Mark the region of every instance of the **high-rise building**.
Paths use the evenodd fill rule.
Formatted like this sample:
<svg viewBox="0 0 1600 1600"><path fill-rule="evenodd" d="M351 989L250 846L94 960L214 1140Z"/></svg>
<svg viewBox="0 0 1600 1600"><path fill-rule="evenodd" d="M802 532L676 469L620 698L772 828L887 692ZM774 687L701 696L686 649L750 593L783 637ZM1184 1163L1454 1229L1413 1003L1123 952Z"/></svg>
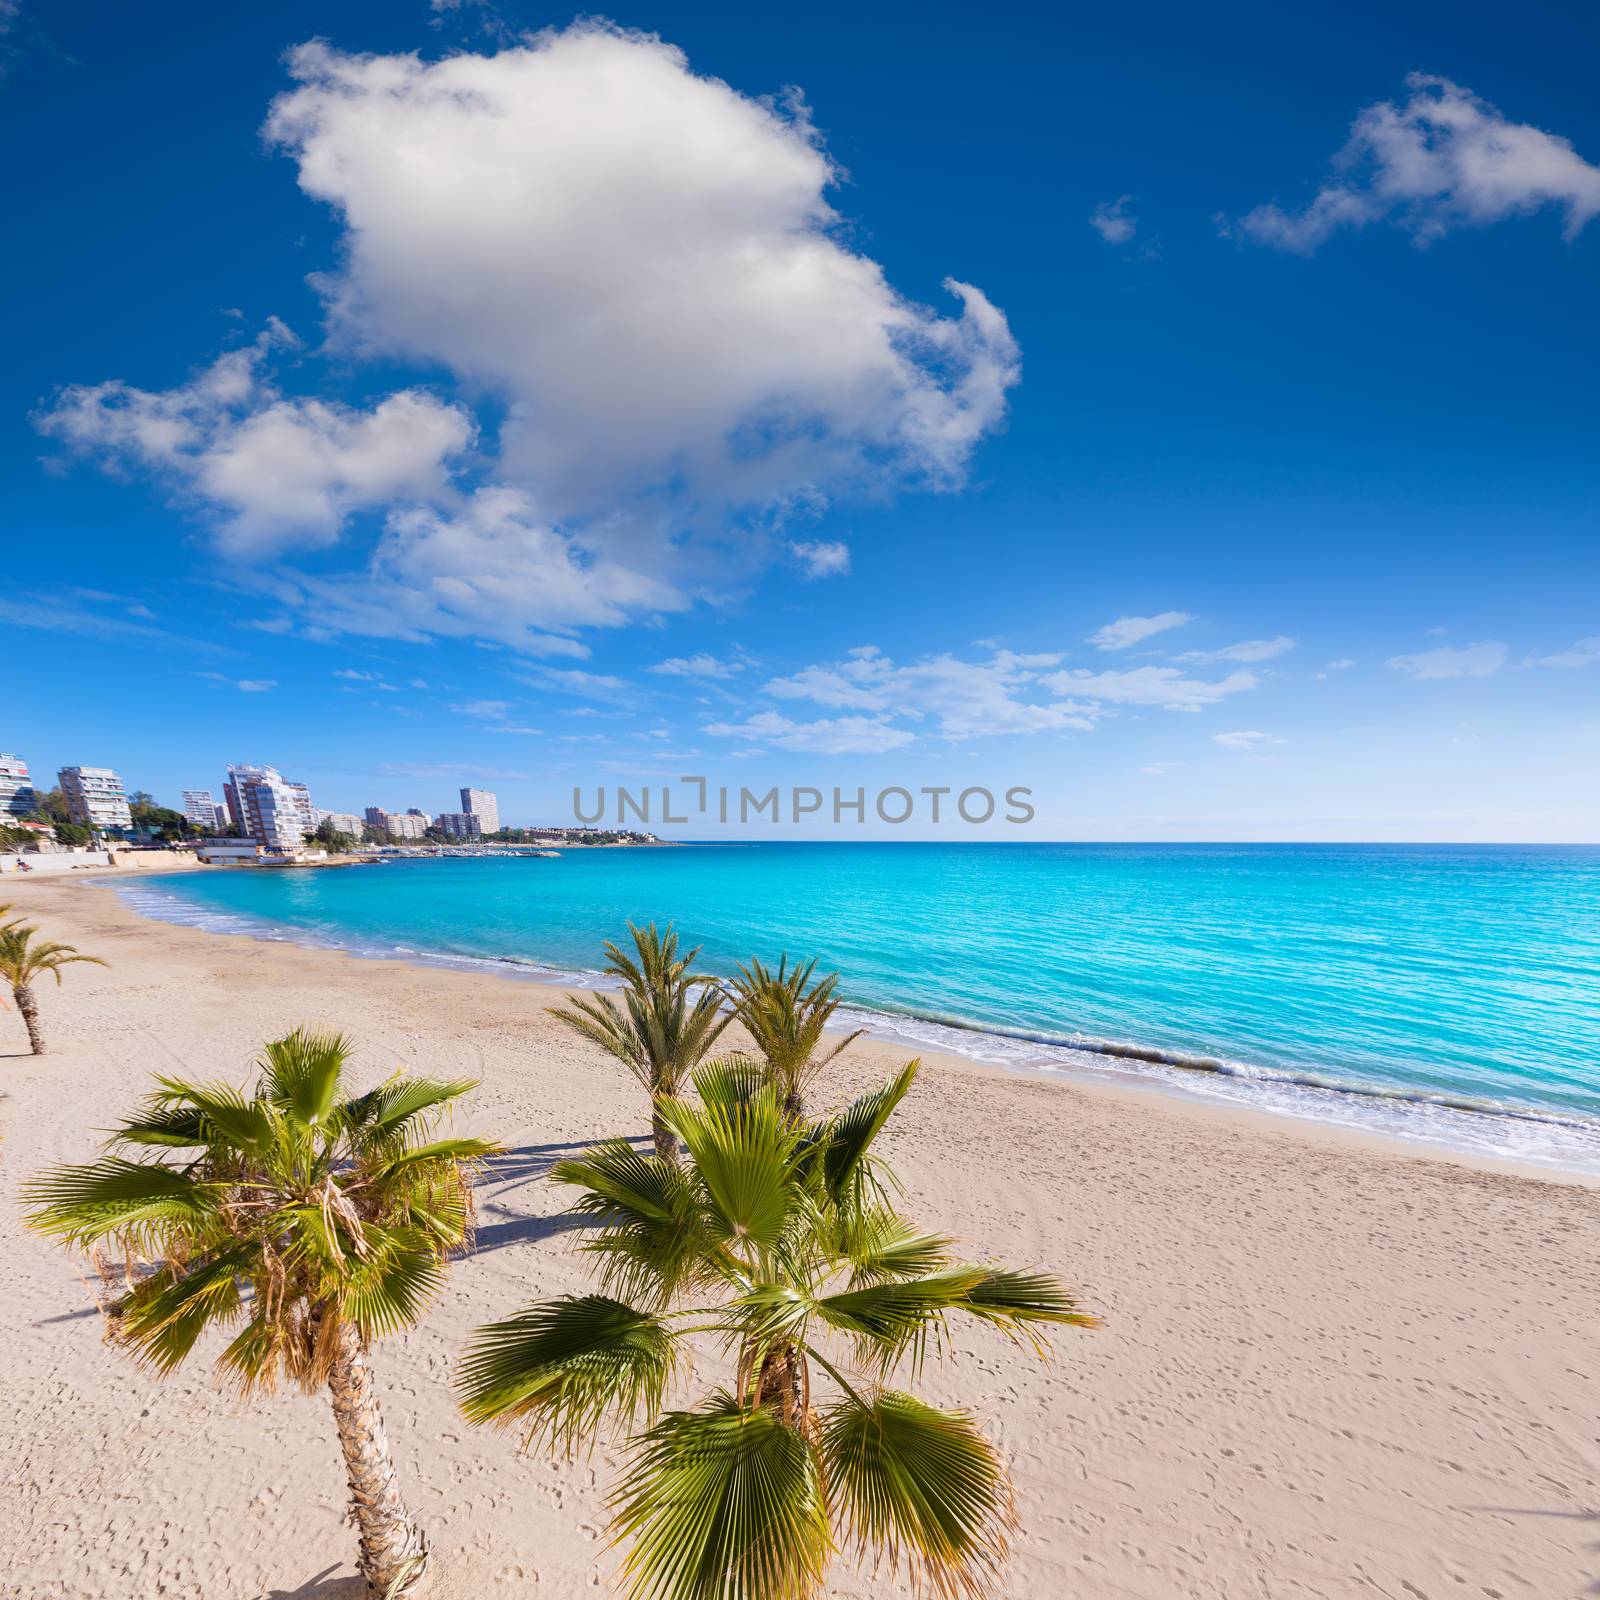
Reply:
<svg viewBox="0 0 1600 1600"><path fill-rule="evenodd" d="M0 817L23 817L39 808L40 797L32 785L27 764L18 754L0 753Z"/></svg>
<svg viewBox="0 0 1600 1600"><path fill-rule="evenodd" d="M383 808L375 806L368 806L365 810L364 816L366 825L381 831L387 831L387 824L388 814Z"/></svg>
<svg viewBox="0 0 1600 1600"><path fill-rule="evenodd" d="M225 819L223 812L209 790L203 791L183 791L183 808L186 819L196 827L214 830L222 826Z"/></svg>
<svg viewBox="0 0 1600 1600"><path fill-rule="evenodd" d="M395 839L423 839L428 824L424 817L407 812L403 814L386 814L385 823L389 837Z"/></svg>
<svg viewBox="0 0 1600 1600"><path fill-rule="evenodd" d="M427 812L417 807L408 807L405 814L409 816L421 818L423 823L424 828L430 826L432 820Z"/></svg>
<svg viewBox="0 0 1600 1600"><path fill-rule="evenodd" d="M334 831L348 835L359 840L363 830L363 822L361 818L353 814L333 812L321 812L319 822L325 822L331 826Z"/></svg>
<svg viewBox="0 0 1600 1600"><path fill-rule="evenodd" d="M113 769L83 766L72 766L59 769L58 780L71 822L101 830L123 830L132 828L131 811L122 779Z"/></svg>
<svg viewBox="0 0 1600 1600"><path fill-rule="evenodd" d="M448 838L456 840L471 840L481 837L481 819L473 813L460 812L456 813L440 813L436 820L436 825Z"/></svg>
<svg viewBox="0 0 1600 1600"><path fill-rule="evenodd" d="M277 769L267 766L239 764L228 767L228 780L224 787L230 817L243 832L269 850L298 850L311 830L313 810L306 785L285 780Z"/></svg>
<svg viewBox="0 0 1600 1600"><path fill-rule="evenodd" d="M497 833L500 828L496 795L492 793L469 787L460 789L462 812L479 817L480 831L485 835Z"/></svg>

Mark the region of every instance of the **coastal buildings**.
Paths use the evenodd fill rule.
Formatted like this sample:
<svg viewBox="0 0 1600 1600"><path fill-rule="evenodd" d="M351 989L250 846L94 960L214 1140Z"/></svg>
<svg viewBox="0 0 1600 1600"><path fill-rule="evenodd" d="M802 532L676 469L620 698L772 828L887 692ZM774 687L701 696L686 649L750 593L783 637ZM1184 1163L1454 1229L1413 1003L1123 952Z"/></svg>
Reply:
<svg viewBox="0 0 1600 1600"><path fill-rule="evenodd" d="M184 817L196 827L211 830L221 828L226 819L222 809L209 790L203 791L185 790L182 796Z"/></svg>
<svg viewBox="0 0 1600 1600"><path fill-rule="evenodd" d="M274 767L242 764L229 766L224 790L230 819L250 837L270 851L297 850L312 830L312 806L306 785L286 780Z"/></svg>
<svg viewBox="0 0 1600 1600"><path fill-rule="evenodd" d="M450 839L457 841L475 840L482 836L481 818L472 812L458 812L456 813L441 813L436 820L438 828Z"/></svg>
<svg viewBox="0 0 1600 1600"><path fill-rule="evenodd" d="M333 812L321 812L319 823L325 822L338 832L359 840L363 831L363 819L353 814Z"/></svg>
<svg viewBox="0 0 1600 1600"><path fill-rule="evenodd" d="M479 821L480 833L487 835L497 833L500 828L497 799L493 793L470 787L463 787L460 791L462 813L476 816Z"/></svg>
<svg viewBox="0 0 1600 1600"><path fill-rule="evenodd" d="M20 818L36 810L40 803L40 797L32 785L27 764L20 755L0 752L0 818Z"/></svg>
<svg viewBox="0 0 1600 1600"><path fill-rule="evenodd" d="M380 832L390 839L422 839L429 824L426 814L414 810L403 813L390 813L380 807L368 806L365 812L365 822L367 827Z"/></svg>
<svg viewBox="0 0 1600 1600"><path fill-rule="evenodd" d="M113 769L87 766L70 766L59 769L58 780L70 821L102 831L131 829L132 825L131 811L122 779Z"/></svg>

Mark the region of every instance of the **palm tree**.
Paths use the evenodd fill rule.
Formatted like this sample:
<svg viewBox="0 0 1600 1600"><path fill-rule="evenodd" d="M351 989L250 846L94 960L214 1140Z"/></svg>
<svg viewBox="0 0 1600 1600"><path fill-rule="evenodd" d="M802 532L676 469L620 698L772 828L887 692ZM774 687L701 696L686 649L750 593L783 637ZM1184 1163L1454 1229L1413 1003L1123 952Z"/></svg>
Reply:
<svg viewBox="0 0 1600 1600"><path fill-rule="evenodd" d="M817 1053L824 1031L841 1002L837 994L839 974L830 974L810 984L816 960L788 971L786 954L775 972L754 959L726 986L737 1017L751 1036L765 1062L782 1109L794 1119L805 1117L805 1092L821 1071L866 1030L856 1030L821 1056Z"/></svg>
<svg viewBox="0 0 1600 1600"><path fill-rule="evenodd" d="M660 1102L676 1095L732 1018L720 1011L721 995L710 979L693 974L692 967L700 946L679 956L677 934L670 928L659 934L654 923L644 930L630 922L627 926L636 950L636 959L608 940L604 947L608 960L605 972L622 980L624 1009L606 994L553 1008L553 1015L568 1027L597 1044L626 1065L649 1091L653 1103L652 1130L657 1154L669 1160L678 1159L678 1142Z"/></svg>
<svg viewBox="0 0 1600 1600"><path fill-rule="evenodd" d="M30 1226L91 1252L108 1243L127 1253L130 1289L108 1307L111 1339L162 1376L177 1368L211 1326L238 1329L218 1358L218 1369L245 1392L272 1388L281 1374L311 1392L327 1386L346 1469L368 1593L390 1600L418 1592L428 1557L427 1539L402 1500L368 1358L371 1341L414 1324L441 1282L446 1259L471 1237L471 1176L496 1145L478 1138L432 1138L436 1112L475 1085L396 1075L367 1093L351 1094L345 1070L350 1045L340 1035L299 1030L266 1046L255 1092L165 1078L137 1115L117 1128L111 1145L154 1146L166 1153L136 1161L111 1152L93 1165L56 1168L29 1185Z"/></svg>
<svg viewBox="0 0 1600 1600"><path fill-rule="evenodd" d="M803 1600L818 1593L831 1554L844 1543L910 1569L926 1590L939 1597L981 1596L998 1580L1014 1518L1006 1465L967 1412L940 1409L887 1383L903 1363L916 1372L930 1343L943 1347L950 1315L974 1316L1042 1349L1041 1324L1094 1324L1052 1276L957 1262L949 1239L919 1231L886 1202L890 1176L872 1152L873 1141L914 1080L918 1063L829 1119L802 1125L786 1115L754 1062L711 1063L694 1077L703 1102L663 1101L662 1111L689 1151L682 1167L613 1139L555 1167L553 1177L580 1192L571 1212L599 1228L591 1242L603 1292L546 1301L476 1332L457 1380L462 1409L471 1422L511 1425L570 1453L613 1421L630 1435L631 1461L611 1498L616 1535L630 1545L621 1573L630 1600ZM727 1380L691 1409L660 1411L668 1381L685 1367L685 1341L693 1334L718 1335L731 1365Z"/></svg>
<svg viewBox="0 0 1600 1600"><path fill-rule="evenodd" d="M9 984L18 1009L26 1024L32 1053L39 1056L46 1052L39 1020L37 1003L32 984L42 974L53 973L59 986L62 966L76 962L108 966L102 959L78 953L73 946L49 941L32 943L38 928L18 921L0 925L0 979Z"/></svg>

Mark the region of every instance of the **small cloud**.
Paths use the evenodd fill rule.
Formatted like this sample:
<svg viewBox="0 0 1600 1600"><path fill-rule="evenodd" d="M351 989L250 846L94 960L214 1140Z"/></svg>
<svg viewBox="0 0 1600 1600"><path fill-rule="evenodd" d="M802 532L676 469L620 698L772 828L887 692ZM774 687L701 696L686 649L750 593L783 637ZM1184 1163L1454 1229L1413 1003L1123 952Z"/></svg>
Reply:
<svg viewBox="0 0 1600 1600"><path fill-rule="evenodd" d="M1387 663L1391 668L1407 673L1418 680L1436 680L1488 676L1496 673L1504 666L1509 654L1508 645L1498 641L1489 640L1476 642L1464 647L1441 647L1427 651L1390 658Z"/></svg>
<svg viewBox="0 0 1600 1600"><path fill-rule="evenodd" d="M1564 236L1571 241L1600 210L1600 169L1581 158L1567 139L1506 118L1497 108L1445 77L1413 72L1406 80L1411 95L1402 105L1383 101L1361 110L1328 178L1303 211L1288 211L1276 204L1260 205L1236 222L1218 217L1219 228L1227 236L1309 256L1336 232L1388 220L1411 234L1413 243L1423 248L1457 228L1490 224L1555 205L1564 211Z"/></svg>
<svg viewBox="0 0 1600 1600"><path fill-rule="evenodd" d="M704 731L713 736L741 740L793 751L826 755L847 754L875 754L897 749L913 741L915 735L879 717L849 716L800 723L773 712L761 712L737 724L721 723L709 725Z"/></svg>
<svg viewBox="0 0 1600 1600"><path fill-rule="evenodd" d="M1600 634L1580 639L1569 649L1547 656L1535 658L1532 664L1545 667L1566 668L1580 668L1600 662Z"/></svg>
<svg viewBox="0 0 1600 1600"><path fill-rule="evenodd" d="M1088 637L1088 642L1105 651L1119 651L1160 633L1184 625L1193 619L1190 614L1177 611L1170 611L1146 617L1124 616L1104 626Z"/></svg>
<svg viewBox="0 0 1600 1600"><path fill-rule="evenodd" d="M242 692L256 693L269 691L277 687L277 680L255 679L243 679L238 681L237 686Z"/></svg>
<svg viewBox="0 0 1600 1600"><path fill-rule="evenodd" d="M1259 730L1241 730L1214 734L1211 741L1224 749L1238 750L1248 750L1271 744L1284 744L1285 740Z"/></svg>
<svg viewBox="0 0 1600 1600"><path fill-rule="evenodd" d="M379 679L379 674L348 668L334 670L332 675L339 678L357 682L375 682Z"/></svg>
<svg viewBox="0 0 1600 1600"><path fill-rule="evenodd" d="M421 678L414 678L410 680L409 686L413 689L421 691L427 691L430 687L429 683Z"/></svg>
<svg viewBox="0 0 1600 1600"><path fill-rule="evenodd" d="M653 674L706 679L718 679L731 677L744 670L746 663L741 659L723 661L703 651L687 658L681 657L667 659L647 669Z"/></svg>
<svg viewBox="0 0 1600 1600"><path fill-rule="evenodd" d="M521 678L533 688L553 690L578 697L604 701L613 700L629 692L632 687L626 680L615 676L595 673L580 669L539 668Z"/></svg>
<svg viewBox="0 0 1600 1600"><path fill-rule="evenodd" d="M1173 760L1148 763L1141 768L1144 774L1152 776L1160 776L1173 769L1180 767L1185 763Z"/></svg>
<svg viewBox="0 0 1600 1600"><path fill-rule="evenodd" d="M458 713L477 718L496 720L501 718L510 710L510 703L499 700L482 699L470 701L452 706L452 710Z"/></svg>
<svg viewBox="0 0 1600 1600"><path fill-rule="evenodd" d="M1190 651L1180 655L1175 659L1188 662L1224 662L1257 663L1276 658L1294 648L1295 640L1288 636L1279 635L1269 639L1249 640L1219 649Z"/></svg>
<svg viewBox="0 0 1600 1600"><path fill-rule="evenodd" d="M851 559L848 545L838 541L816 541L812 542L793 542L789 547L790 553L800 565L807 580L813 581L828 577L848 574L851 569Z"/></svg>
<svg viewBox="0 0 1600 1600"><path fill-rule="evenodd" d="M1088 219L1089 224L1107 244L1124 245L1132 241L1138 229L1138 219L1130 209L1134 196L1125 194L1113 202L1103 202L1095 207Z"/></svg>

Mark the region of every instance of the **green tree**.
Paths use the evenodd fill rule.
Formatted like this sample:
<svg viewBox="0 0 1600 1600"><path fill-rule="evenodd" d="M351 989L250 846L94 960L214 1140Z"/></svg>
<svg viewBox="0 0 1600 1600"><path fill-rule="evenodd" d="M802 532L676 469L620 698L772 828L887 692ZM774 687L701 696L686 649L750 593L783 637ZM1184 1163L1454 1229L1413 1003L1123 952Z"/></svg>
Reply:
<svg viewBox="0 0 1600 1600"><path fill-rule="evenodd" d="M313 835L314 839L325 846L330 853L341 854L350 851L356 842L352 836L336 828L330 818L324 818L318 826Z"/></svg>
<svg viewBox="0 0 1600 1600"><path fill-rule="evenodd" d="M874 1140L915 1079L917 1062L834 1117L807 1124L788 1118L754 1062L710 1063L694 1077L703 1104L667 1099L660 1107L689 1152L683 1167L612 1140L556 1167L553 1178L579 1191L571 1213L599 1229L585 1248L595 1255L603 1292L549 1300L476 1332L457 1380L463 1412L473 1422L519 1426L529 1437L574 1452L612 1423L629 1433L631 1460L610 1498L616 1534L630 1546L622 1571L629 1600L796 1600L817 1594L833 1550L846 1544L909 1569L935 1596L983 1595L998 1580L1014 1518L1007 1465L968 1412L941 1409L888 1384L901 1366L916 1376L929 1345L945 1349L948 1319L968 1315L1043 1349L1044 1324L1094 1325L1053 1276L958 1262L949 1239L920 1231L886 1202L890 1176L873 1153ZM731 1364L726 1381L689 1410L660 1411L668 1380L686 1364L686 1339L719 1335Z"/></svg>
<svg viewBox="0 0 1600 1600"><path fill-rule="evenodd" d="M37 1001L32 985L41 977L53 973L58 986L62 983L61 969L68 964L87 963L105 966L109 964L99 958L81 954L71 945L46 941L34 942L38 927L15 921L0 927L0 980L8 984L27 1029L32 1054L43 1055L46 1048L39 1020Z"/></svg>
<svg viewBox="0 0 1600 1600"><path fill-rule="evenodd" d="M55 823L53 829L56 842L67 845L87 845L93 842L94 830L88 825L64 821Z"/></svg>
<svg viewBox="0 0 1600 1600"><path fill-rule="evenodd" d="M719 1010L721 997L711 980L692 971L699 947L679 956L677 935L670 927L661 934L653 923L644 930L630 922L628 928L637 956L629 957L614 942L605 943L606 973L622 980L623 1007L603 993L592 999L569 998L569 1005L552 1008L552 1015L575 1032L592 1041L627 1066L652 1096L652 1132L658 1156L676 1161L678 1141L663 1111L663 1102L677 1094L731 1020Z"/></svg>
<svg viewBox="0 0 1600 1600"><path fill-rule="evenodd" d="M826 1051L821 1050L822 1036L839 1005L837 972L812 982L816 960L790 970L785 955L774 972L756 959L738 969L738 975L725 985L737 1016L760 1052L781 1106L791 1117L800 1118L805 1115L805 1094L820 1072L866 1030L857 1030Z"/></svg>
<svg viewBox="0 0 1600 1600"><path fill-rule="evenodd" d="M156 1265L109 1308L111 1340L162 1376L178 1368L208 1328L238 1329L217 1359L220 1372L247 1393L272 1388L281 1374L311 1392L327 1389L346 1466L363 1576L372 1595L396 1600L421 1588L428 1543L401 1496L367 1353L373 1341L414 1324L442 1282L446 1259L470 1237L472 1174L496 1147L483 1139L434 1137L436 1113L475 1085L396 1076L366 1093L352 1094L345 1070L350 1045L339 1035L299 1030L266 1046L254 1092L165 1078L138 1114L115 1130L112 1146L155 1147L152 1160L109 1154L93 1165L57 1168L28 1186L29 1225L69 1246L92 1250L110 1245Z"/></svg>

